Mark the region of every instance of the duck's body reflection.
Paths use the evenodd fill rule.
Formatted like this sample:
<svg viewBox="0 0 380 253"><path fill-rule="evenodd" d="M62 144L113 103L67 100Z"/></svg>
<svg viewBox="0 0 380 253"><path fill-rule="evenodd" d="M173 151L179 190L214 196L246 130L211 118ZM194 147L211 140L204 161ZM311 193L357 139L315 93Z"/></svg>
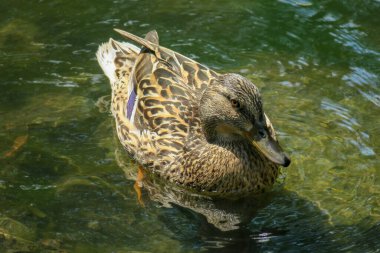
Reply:
<svg viewBox="0 0 380 253"><path fill-rule="evenodd" d="M157 218L172 233L174 238L182 242L185 252L192 251L241 252L285 252L294 251L294 246L305 252L329 252L340 248L344 249L348 244L352 246L353 252L363 247L367 249L375 249L375 242L380 230L380 226L377 222L372 228L361 233L356 230L354 238L351 226L337 226L331 223L331 218L326 210L322 210L313 202L285 189L281 186L275 187L272 191L248 198L232 200L213 198L192 193L161 181L145 173L144 179L139 184L141 188L141 200L145 207L140 208L156 213L158 206L162 208ZM123 148L119 146L116 152L116 156L119 166L123 169L128 180L135 181L137 176L138 164L133 164L125 154ZM369 221L363 220L365 224Z"/></svg>
<svg viewBox="0 0 380 253"><path fill-rule="evenodd" d="M263 194L236 200L223 199L201 195L197 193L191 192L171 184L163 183L160 179L149 173L142 168L126 159L122 149L116 152L119 166L124 170L127 179L136 181L135 183L136 197L139 203L143 206L148 205L153 201L163 207L170 208L175 206L189 209L195 213L203 215L208 223L221 231L229 231L238 229L246 224L250 222L256 211L270 203L273 193L265 193Z"/></svg>

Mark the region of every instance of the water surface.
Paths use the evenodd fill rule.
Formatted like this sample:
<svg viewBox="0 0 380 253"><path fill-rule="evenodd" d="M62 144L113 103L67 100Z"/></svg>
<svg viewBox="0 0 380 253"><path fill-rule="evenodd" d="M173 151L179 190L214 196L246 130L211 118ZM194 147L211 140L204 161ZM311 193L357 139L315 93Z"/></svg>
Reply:
<svg viewBox="0 0 380 253"><path fill-rule="evenodd" d="M380 120L380 2L365 0L333 1L296 1L290 0L268 1L117 1L0 1L0 169L0 251L48 252L196 252L203 250L223 252L260 252L319 251L380 252L380 213ZM240 73L255 82L262 92L265 108L279 134L280 141L292 158L292 166L284 169L273 191L256 198L226 204L219 200L210 200L176 191L152 179L143 190L143 204L138 202L133 186L136 167L123 152L115 136L113 121L109 111L109 83L96 62L95 55L98 45L111 37L122 39L112 30L115 26L141 36L153 28L159 32L161 44L191 57L218 71Z"/></svg>

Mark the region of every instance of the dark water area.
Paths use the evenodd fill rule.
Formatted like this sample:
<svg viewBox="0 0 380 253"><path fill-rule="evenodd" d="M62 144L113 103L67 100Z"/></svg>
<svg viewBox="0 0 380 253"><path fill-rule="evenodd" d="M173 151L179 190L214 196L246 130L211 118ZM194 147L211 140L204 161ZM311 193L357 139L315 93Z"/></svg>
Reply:
<svg viewBox="0 0 380 253"><path fill-rule="evenodd" d="M321 1L297 1L289 0L267 1L83 1L0 1L0 252L299 252L380 252L380 214L380 2L375 0ZM247 199L229 201L207 198L175 189L154 179L148 179L142 191L142 203L138 202L134 186L137 166L128 158L115 137L114 122L109 111L110 87L95 58L97 46L111 38L122 40L112 29L119 28L141 36L154 28L159 32L161 44L190 57L222 73L233 72L242 74L257 84L263 96L265 109L276 129L283 147L292 158L292 166L283 170L273 191Z"/></svg>

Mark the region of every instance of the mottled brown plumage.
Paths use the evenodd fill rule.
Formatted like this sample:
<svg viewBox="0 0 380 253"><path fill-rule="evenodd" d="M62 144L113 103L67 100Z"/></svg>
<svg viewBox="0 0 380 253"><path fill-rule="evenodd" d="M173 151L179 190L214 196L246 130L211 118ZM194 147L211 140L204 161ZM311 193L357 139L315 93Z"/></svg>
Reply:
<svg viewBox="0 0 380 253"><path fill-rule="evenodd" d="M180 54L159 45L159 38L155 31L149 32L144 39L120 30L115 30L125 37L140 45L141 49L129 43L123 43L112 40L100 46L97 55L99 63L110 80L112 89L112 111L115 118L119 139L130 155L148 170L178 185L208 194L229 197L237 197L252 193L259 192L273 184L278 174L277 164L288 166L290 161L281 149L276 139L274 130L268 118L263 111L261 97L257 88L248 79L236 74L220 74Z"/></svg>

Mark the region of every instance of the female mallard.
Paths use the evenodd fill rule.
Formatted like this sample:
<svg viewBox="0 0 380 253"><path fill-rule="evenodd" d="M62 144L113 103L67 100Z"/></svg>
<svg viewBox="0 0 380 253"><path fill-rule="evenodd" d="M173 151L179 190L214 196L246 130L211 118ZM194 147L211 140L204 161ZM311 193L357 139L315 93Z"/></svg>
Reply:
<svg viewBox="0 0 380 253"><path fill-rule="evenodd" d="M156 31L149 32L144 39L124 31L115 29L120 34L142 46L141 50L132 44L118 42L112 39L99 47L97 58L101 67L110 80L112 91L112 112L115 118L118 137L129 154L147 170L178 185L208 194L229 197L235 197L261 191L273 184L278 174L278 165L289 166L290 160L282 150L275 136L275 132L269 119L264 112L260 95L256 86L247 79L237 74L220 74L178 53L159 45L159 40Z"/></svg>

